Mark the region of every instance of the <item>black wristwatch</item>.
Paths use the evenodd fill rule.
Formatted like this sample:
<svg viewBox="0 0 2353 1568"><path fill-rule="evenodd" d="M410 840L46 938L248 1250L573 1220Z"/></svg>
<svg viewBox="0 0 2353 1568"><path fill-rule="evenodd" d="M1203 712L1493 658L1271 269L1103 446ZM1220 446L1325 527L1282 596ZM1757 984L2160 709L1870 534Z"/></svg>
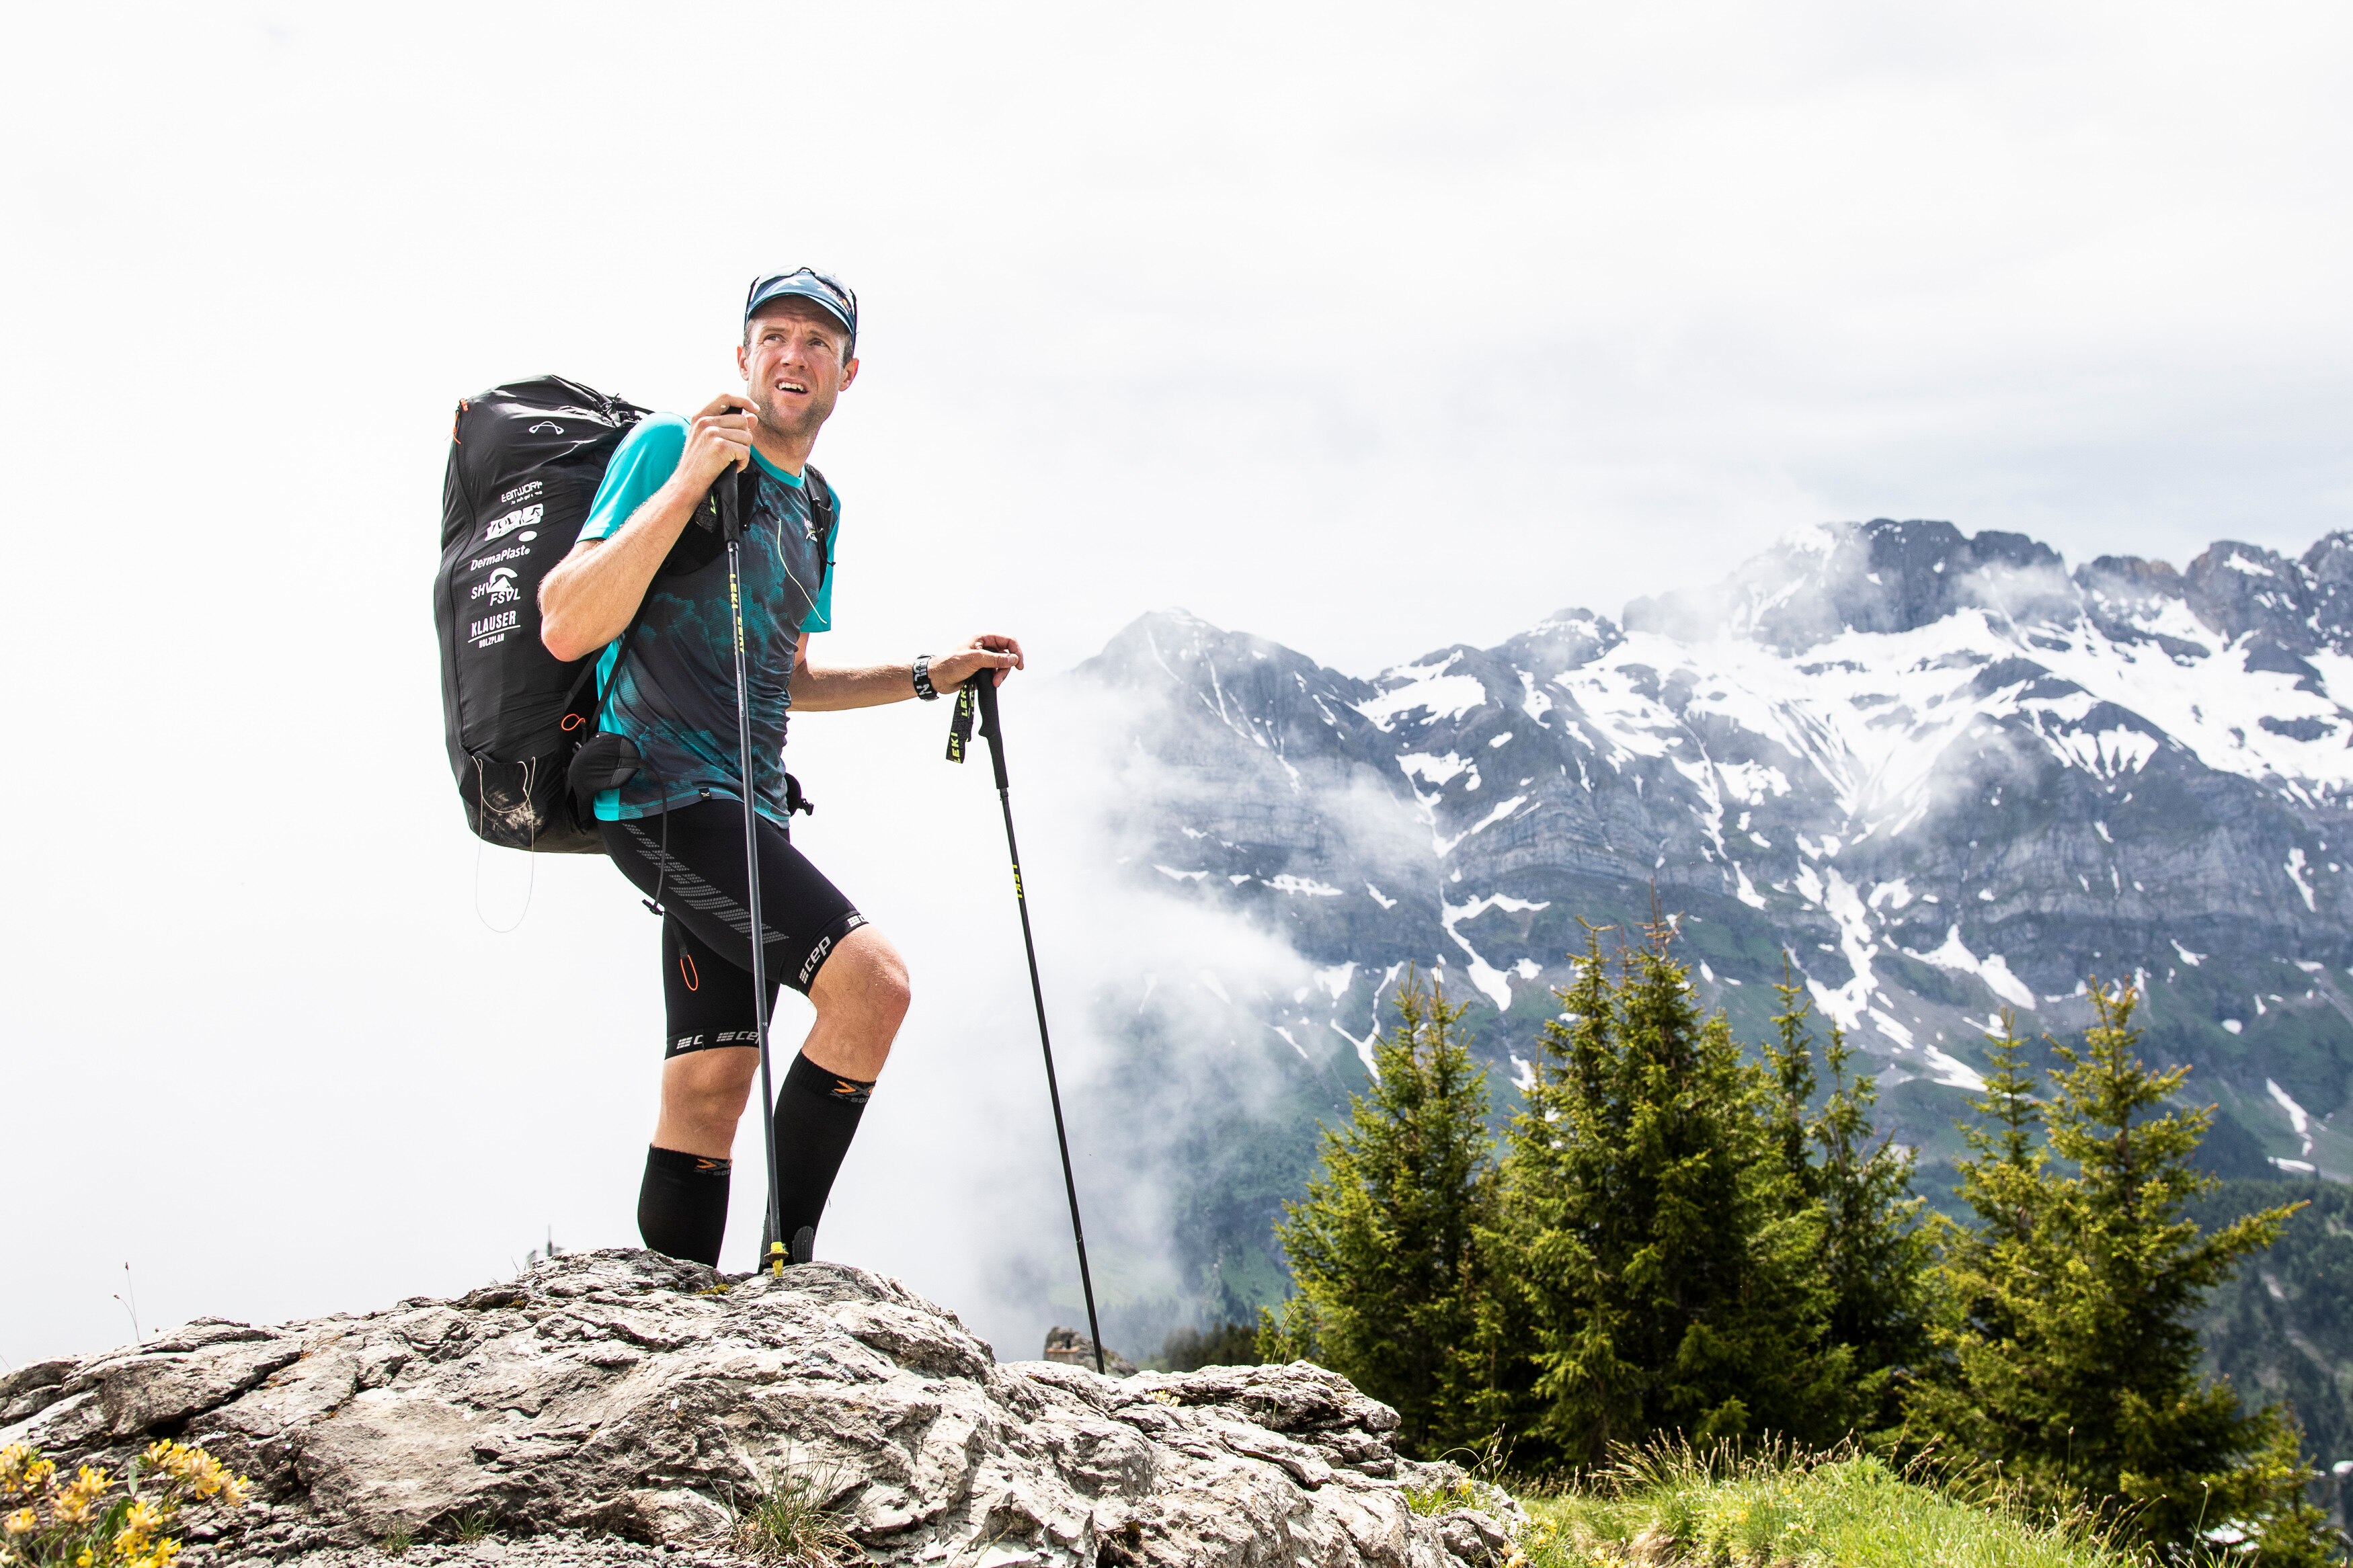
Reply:
<svg viewBox="0 0 2353 1568"><path fill-rule="evenodd" d="M913 684L918 699L927 701L936 700L940 695L930 679L929 668L931 658L929 653L916 656L913 665Z"/></svg>

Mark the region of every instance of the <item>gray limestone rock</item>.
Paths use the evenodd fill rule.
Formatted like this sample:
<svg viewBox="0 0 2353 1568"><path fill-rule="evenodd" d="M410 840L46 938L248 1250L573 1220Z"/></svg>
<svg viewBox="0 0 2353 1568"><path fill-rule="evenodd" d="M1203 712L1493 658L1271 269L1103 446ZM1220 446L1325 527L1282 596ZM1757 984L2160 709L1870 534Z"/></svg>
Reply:
<svg viewBox="0 0 2353 1568"><path fill-rule="evenodd" d="M1112 1564L1438 1567L1493 1562L1519 1521L1500 1498L1489 1512L1415 1515L1404 1489L1451 1479L1452 1469L1406 1461L1388 1446L1398 1417L1335 1374L1304 1363L1111 1379L1054 1362L1003 1364L951 1314L875 1274L826 1264L738 1280L647 1252L619 1249L564 1256L452 1302L412 1300L385 1311L259 1329L209 1322L105 1356L23 1368L0 1391L15 1417L0 1442L34 1441L63 1463L118 1464L157 1435L199 1443L255 1481L257 1502L218 1540L195 1542L191 1562L283 1562L316 1568L383 1561L374 1543L406 1534L417 1563L724 1563L734 1506L788 1479L819 1487L872 1562L962 1568ZM491 1539L456 1540L467 1521L491 1523Z"/></svg>

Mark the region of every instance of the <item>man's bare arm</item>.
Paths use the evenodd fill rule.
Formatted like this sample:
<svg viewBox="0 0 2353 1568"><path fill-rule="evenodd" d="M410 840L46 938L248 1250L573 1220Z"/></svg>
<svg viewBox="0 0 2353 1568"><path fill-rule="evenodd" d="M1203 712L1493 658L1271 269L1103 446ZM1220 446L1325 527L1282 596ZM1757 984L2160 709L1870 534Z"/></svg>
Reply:
<svg viewBox="0 0 2353 1568"><path fill-rule="evenodd" d="M750 403L739 396L723 394L694 418L680 462L669 479L606 540L578 542L541 584L542 641L554 658L568 662L595 652L625 631L666 556L719 474L751 460Z"/></svg>
<svg viewBox="0 0 2353 1568"><path fill-rule="evenodd" d="M807 663L809 634L804 633L799 645L799 666L791 684L794 711L838 710L881 705L915 698L911 663L850 667L811 667ZM950 652L933 657L928 674L936 690L945 695L978 670L994 669L999 685L1012 669L1024 667L1023 652L1016 639L996 634L981 634Z"/></svg>

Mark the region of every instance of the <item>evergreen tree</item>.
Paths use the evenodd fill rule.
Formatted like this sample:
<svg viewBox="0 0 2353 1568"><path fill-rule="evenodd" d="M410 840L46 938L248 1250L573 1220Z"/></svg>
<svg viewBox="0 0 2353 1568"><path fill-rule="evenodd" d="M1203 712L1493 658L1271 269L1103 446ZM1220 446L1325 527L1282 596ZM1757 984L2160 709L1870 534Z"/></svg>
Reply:
<svg viewBox="0 0 2353 1568"><path fill-rule="evenodd" d="M1495 1377L1492 1408L1518 1440L1518 1462L1599 1463L1612 1445L1677 1430L1695 1439L1779 1433L1804 1438L1824 1437L1824 1411L1836 1411L1851 1357L1823 1342L1830 1300L1816 1264L1823 1238L1820 1211L1804 1201L1775 1132L1766 1075L1743 1061L1722 1015L1704 1018L1662 923L1623 958L1613 984L1592 927L1575 985L1559 994L1568 1017L1547 1025L1525 1112L1514 1120L1506 1153L1482 1340L1522 1355L1525 1375Z"/></svg>
<svg viewBox="0 0 2353 1568"><path fill-rule="evenodd" d="M2267 1208L2203 1235L2181 1208L2213 1183L2189 1164L2212 1110L2165 1110L2189 1070L2152 1071L2137 1058L2132 987L2092 987L2095 1020L2081 1049L2057 1045L2047 1104L2034 1105L2010 1017L1992 1043L1996 1072L1980 1101L1960 1191L1979 1222L1952 1240L1945 1264L1957 1308L1943 1334L1954 1356L1954 1378L1943 1388L1918 1390L1910 1405L1915 1426L1964 1454L1999 1461L2002 1476L2028 1502L2063 1510L2088 1501L2152 1544L2183 1552L2215 1529L2252 1531L2265 1563L2322 1562L2317 1512L2301 1500L2305 1482L2294 1426L2275 1405L2247 1413L2228 1383L2200 1385L2190 1313L2248 1253L2268 1247L2294 1208ZM2047 1148L2034 1145L2036 1121L2047 1127Z"/></svg>
<svg viewBox="0 0 2353 1568"><path fill-rule="evenodd" d="M2038 1394L2034 1371L2042 1348L2034 1330L2045 1296L2058 1232L2050 1212L2055 1195L2040 1135L2042 1113L2010 1008L2000 1014L2000 1034L1985 1036L1991 1068L1982 1097L1970 1102L1978 1119L1961 1127L1970 1157L1957 1163L1957 1194L1978 1216L1973 1227L1947 1226L1939 1268L1947 1314L1934 1332L1948 1358L1945 1378L1907 1390L1907 1426L1914 1436L2000 1464L2005 1475L2017 1478L2019 1444L1997 1433L1999 1426L2014 1426ZM2040 1500L2056 1503L2059 1491L2046 1488ZM2063 1439L2063 1456L2072 1450L2072 1435Z"/></svg>
<svg viewBox="0 0 2353 1568"><path fill-rule="evenodd" d="M1822 1056L1831 1086L1818 1109L1811 1105L1820 1083L1814 1069L1810 997L1791 976L1785 955L1775 1041L1764 1052L1778 1098L1772 1120L1782 1159L1803 1201L1820 1209L1821 1224L1817 1262L1827 1293L1829 1342L1850 1351L1852 1377L1841 1410L1822 1412L1824 1426L1842 1419L1851 1429L1885 1433L1901 1419L1901 1391L1936 1355L1929 1331L1933 1246L1922 1215L1926 1202L1912 1192L1913 1156L1886 1138L1874 1141L1869 1114L1878 1097L1873 1075L1850 1076L1854 1054L1834 1024Z"/></svg>
<svg viewBox="0 0 2353 1568"><path fill-rule="evenodd" d="M1270 1360L1314 1357L1399 1412L1399 1439L1409 1451L1427 1454L1477 1438L1472 1342L1480 1283L1475 1236L1493 1198L1485 1078L1454 1031L1463 1011L1409 973L1397 1001L1398 1025L1374 1047L1375 1079L1367 1094L1352 1097L1350 1123L1324 1132L1321 1170L1276 1228L1300 1291L1280 1317L1262 1315L1260 1353Z"/></svg>

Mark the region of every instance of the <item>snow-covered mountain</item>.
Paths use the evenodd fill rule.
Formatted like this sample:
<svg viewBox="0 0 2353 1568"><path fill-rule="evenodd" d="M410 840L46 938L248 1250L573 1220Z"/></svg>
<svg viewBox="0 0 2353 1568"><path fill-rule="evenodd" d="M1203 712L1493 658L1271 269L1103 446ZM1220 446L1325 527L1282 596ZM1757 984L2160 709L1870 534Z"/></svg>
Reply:
<svg viewBox="0 0 2353 1568"><path fill-rule="evenodd" d="M2075 568L2026 536L1885 520L1807 530L1748 562L1713 589L1637 601L1619 619L1567 609L1495 648L1445 647L1361 681L1277 645L1173 613L1145 616L1081 669L1131 717L1107 742L1149 761L1123 808L1133 876L1275 925L1319 968L1315 987L1253 1002L1267 1049L1314 1065L1364 1045L1403 965L1417 963L1468 999L1491 1060L1526 1055L1588 921L1629 931L1656 907L1679 920L1681 951L1745 1039L1761 1037L1786 951L1821 1009L1880 1059L1886 1120L1935 1161L1984 1063L1980 1035L2007 1006L2024 1035L2081 1027L2086 977L2135 976L2147 990L2147 1056L2198 1064L2191 1089L2223 1108L2209 1154L2223 1170L2310 1169L2353 1180L2353 1142L2331 1124L2353 1081L2353 532L2328 535L2298 560L2222 542L2188 566L2109 556Z"/></svg>

